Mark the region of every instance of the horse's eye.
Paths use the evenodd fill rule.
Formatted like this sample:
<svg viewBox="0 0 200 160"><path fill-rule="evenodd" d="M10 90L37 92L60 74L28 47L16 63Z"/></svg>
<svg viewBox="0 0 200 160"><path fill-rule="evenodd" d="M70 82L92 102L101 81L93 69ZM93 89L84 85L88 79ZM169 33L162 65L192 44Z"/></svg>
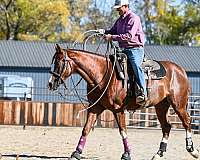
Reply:
<svg viewBox="0 0 200 160"><path fill-rule="evenodd" d="M53 73L55 66L55 64L51 64L51 70Z"/></svg>

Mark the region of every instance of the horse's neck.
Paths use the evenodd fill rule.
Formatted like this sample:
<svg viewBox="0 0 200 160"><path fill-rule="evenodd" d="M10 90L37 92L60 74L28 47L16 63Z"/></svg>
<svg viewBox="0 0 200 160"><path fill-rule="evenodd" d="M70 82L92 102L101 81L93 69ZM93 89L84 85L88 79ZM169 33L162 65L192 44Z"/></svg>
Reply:
<svg viewBox="0 0 200 160"><path fill-rule="evenodd" d="M104 77L106 71L105 70L107 64L105 58L100 56L87 53L83 51L72 51L74 52L70 52L69 57L73 60L77 67L76 68L77 72L89 83L98 84L101 82Z"/></svg>

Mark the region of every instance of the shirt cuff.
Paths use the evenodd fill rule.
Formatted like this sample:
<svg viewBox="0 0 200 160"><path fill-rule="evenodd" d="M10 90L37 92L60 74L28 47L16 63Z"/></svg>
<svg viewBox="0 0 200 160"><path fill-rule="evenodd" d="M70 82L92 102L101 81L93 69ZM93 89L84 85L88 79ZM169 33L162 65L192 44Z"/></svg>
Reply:
<svg viewBox="0 0 200 160"><path fill-rule="evenodd" d="M119 35L112 35L112 40L115 41L119 41L120 37Z"/></svg>

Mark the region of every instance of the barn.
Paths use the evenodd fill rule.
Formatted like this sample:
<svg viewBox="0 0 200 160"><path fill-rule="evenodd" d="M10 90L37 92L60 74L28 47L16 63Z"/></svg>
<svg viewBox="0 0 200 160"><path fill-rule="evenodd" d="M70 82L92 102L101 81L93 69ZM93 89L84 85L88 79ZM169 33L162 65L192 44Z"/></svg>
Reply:
<svg viewBox="0 0 200 160"><path fill-rule="evenodd" d="M8 41L0 41L0 56L1 54L0 63L0 75L9 76L14 75L24 77L31 77L33 80L33 86L31 86L33 91L31 97L32 101L46 101L55 102L59 101L74 102L80 101L72 94L67 96L62 97L61 95L65 94L62 87L59 92L48 92L47 86L48 80L50 76L49 71L52 58L54 53L54 49L55 43L38 42L20 41L16 41L10 40ZM172 61L183 67L186 71L190 81L192 88L191 95L196 96L200 96L200 69L199 65L200 59L200 47L180 46L169 46L161 45L163 46L155 45L145 45L145 52L147 58L158 60L167 60ZM86 90L85 82L81 81L77 88L81 95L86 95ZM73 86L70 79L65 83L73 89ZM89 45L87 49L92 51L96 46L94 45ZM76 75L72 77L75 81L79 81L80 76ZM71 44L62 43L61 46L65 48ZM0 83L0 90L3 90L3 84Z"/></svg>

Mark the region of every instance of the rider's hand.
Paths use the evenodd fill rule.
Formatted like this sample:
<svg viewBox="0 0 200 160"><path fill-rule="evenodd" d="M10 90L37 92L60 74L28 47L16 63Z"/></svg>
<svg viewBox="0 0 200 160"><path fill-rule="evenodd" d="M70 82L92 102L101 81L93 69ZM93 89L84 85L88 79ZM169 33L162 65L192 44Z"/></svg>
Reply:
<svg viewBox="0 0 200 160"><path fill-rule="evenodd" d="M106 34L108 35L104 35L104 37L107 41L111 41L112 39L112 35L110 34Z"/></svg>
<svg viewBox="0 0 200 160"><path fill-rule="evenodd" d="M99 34L104 34L105 32L105 30L103 29L97 29L97 32L101 33Z"/></svg>

